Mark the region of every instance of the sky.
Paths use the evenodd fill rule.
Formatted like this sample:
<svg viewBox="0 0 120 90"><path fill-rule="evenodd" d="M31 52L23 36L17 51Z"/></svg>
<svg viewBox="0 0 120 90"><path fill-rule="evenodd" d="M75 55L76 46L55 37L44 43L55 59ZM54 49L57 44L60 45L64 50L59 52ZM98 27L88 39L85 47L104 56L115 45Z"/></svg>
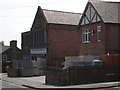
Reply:
<svg viewBox="0 0 120 90"><path fill-rule="evenodd" d="M5 46L6 45L9 45L9 42L12 40L17 40L18 43L18 47L21 48L21 33L23 32L30 31L30 29L32 25L37 9L38 6L41 6L42 9L55 10L59 11L72 12L79 13L83 13L83 12L88 1L89 0L0 0L0 41L4 41ZM104 0L107 1L120 1L120 0ZM97 0L93 0L95 1Z"/></svg>

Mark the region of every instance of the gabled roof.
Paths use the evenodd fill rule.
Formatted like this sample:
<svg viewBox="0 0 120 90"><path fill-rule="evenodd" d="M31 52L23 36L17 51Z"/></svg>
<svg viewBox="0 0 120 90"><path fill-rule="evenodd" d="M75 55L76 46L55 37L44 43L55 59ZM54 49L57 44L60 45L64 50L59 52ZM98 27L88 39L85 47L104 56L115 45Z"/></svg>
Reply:
<svg viewBox="0 0 120 90"><path fill-rule="evenodd" d="M23 35L26 34L24 35L28 34L28 35L32 32L29 31L25 31L27 32L23 32L22 35Z"/></svg>
<svg viewBox="0 0 120 90"><path fill-rule="evenodd" d="M97 11L99 15L100 15L104 22L105 23L120 23L120 15L119 17L120 13L120 2L109 2L101 1L97 1L95 2L90 2L94 7Z"/></svg>
<svg viewBox="0 0 120 90"><path fill-rule="evenodd" d="M77 13L67 12L57 11L51 10L47 10L43 9L43 12L46 18L48 23L62 24L76 25L78 25L80 19L82 15L81 13Z"/></svg>
<svg viewBox="0 0 120 90"><path fill-rule="evenodd" d="M10 46L0 46L0 54L11 48Z"/></svg>

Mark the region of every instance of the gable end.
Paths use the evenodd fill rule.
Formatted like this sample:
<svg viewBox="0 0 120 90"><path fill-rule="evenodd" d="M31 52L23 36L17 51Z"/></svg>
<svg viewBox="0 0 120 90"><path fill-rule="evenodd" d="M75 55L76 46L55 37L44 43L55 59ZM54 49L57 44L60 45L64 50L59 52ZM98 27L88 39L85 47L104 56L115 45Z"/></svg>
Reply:
<svg viewBox="0 0 120 90"><path fill-rule="evenodd" d="M90 2L88 2L85 9L81 19L78 26L79 27L83 25L87 25L95 23L102 22L103 20L102 19L95 8L94 7Z"/></svg>

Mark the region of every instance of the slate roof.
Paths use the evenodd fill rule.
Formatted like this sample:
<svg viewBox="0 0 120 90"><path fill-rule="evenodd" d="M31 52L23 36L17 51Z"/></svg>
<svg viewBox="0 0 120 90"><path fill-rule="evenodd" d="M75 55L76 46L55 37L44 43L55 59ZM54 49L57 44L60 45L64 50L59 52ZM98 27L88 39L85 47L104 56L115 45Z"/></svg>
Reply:
<svg viewBox="0 0 120 90"><path fill-rule="evenodd" d="M120 2L108 2L102 1L99 1L95 2L91 2L91 3L95 8L101 17L103 19L104 23L120 23L120 15L119 17L120 13Z"/></svg>
<svg viewBox="0 0 120 90"><path fill-rule="evenodd" d="M8 46L0 46L0 54L4 52L10 48L12 47Z"/></svg>
<svg viewBox="0 0 120 90"><path fill-rule="evenodd" d="M80 19L82 15L81 13L77 13L67 12L57 11L51 10L47 10L43 9L43 12L46 18L48 23L52 23L63 24L76 25L78 25Z"/></svg>

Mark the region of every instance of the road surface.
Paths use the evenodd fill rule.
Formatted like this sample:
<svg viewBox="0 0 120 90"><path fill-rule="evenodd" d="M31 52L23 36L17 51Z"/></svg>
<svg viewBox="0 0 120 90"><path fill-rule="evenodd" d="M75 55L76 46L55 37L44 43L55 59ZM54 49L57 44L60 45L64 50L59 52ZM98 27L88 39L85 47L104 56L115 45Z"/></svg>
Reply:
<svg viewBox="0 0 120 90"><path fill-rule="evenodd" d="M93 90L120 90L120 89L119 85L118 87L114 87L108 88L96 89Z"/></svg>
<svg viewBox="0 0 120 90"><path fill-rule="evenodd" d="M20 89L24 90L28 90L28 88L26 87L16 85L8 82L2 81L0 79L0 85L1 83L0 88L2 88L2 90L10 90L8 89L13 90L11 89L18 90L22 90Z"/></svg>

